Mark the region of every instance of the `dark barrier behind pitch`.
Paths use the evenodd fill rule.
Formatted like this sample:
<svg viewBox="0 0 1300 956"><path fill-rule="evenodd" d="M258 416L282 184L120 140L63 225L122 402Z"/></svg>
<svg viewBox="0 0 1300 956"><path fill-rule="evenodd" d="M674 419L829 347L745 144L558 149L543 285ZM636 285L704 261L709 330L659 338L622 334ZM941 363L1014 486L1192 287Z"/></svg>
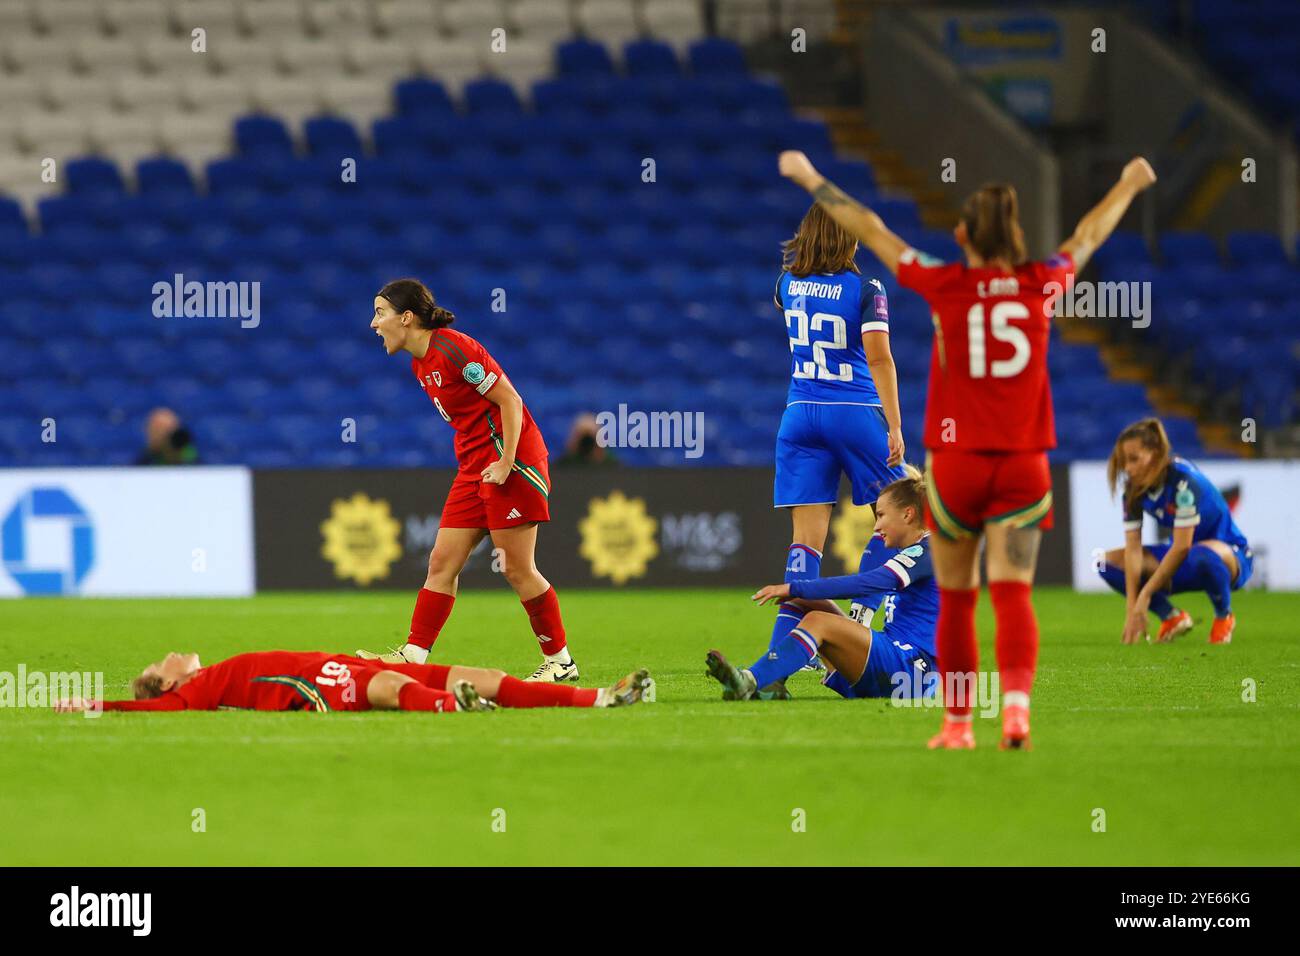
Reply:
<svg viewBox="0 0 1300 956"><path fill-rule="evenodd" d="M771 469L601 469L557 470L552 476L551 521L539 535L538 565L556 587L754 587L780 579L791 526L786 512L773 510ZM449 470L283 470L255 472L254 489L258 589L417 589L423 581L428 554L436 534L440 508L455 473ZM854 572L871 527L869 514L850 505L845 488L833 516L823 567L824 576ZM1070 583L1068 476L1064 468L1053 470L1058 528L1046 537L1040 560L1040 582L1054 584ZM489 540L473 556L461 579L465 587L499 586Z"/></svg>

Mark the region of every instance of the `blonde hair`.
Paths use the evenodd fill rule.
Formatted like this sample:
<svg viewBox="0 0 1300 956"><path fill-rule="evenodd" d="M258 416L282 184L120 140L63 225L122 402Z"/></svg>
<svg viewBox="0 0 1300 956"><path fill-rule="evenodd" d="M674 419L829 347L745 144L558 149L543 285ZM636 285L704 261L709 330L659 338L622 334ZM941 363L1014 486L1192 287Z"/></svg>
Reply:
<svg viewBox="0 0 1300 956"><path fill-rule="evenodd" d="M142 673L133 680L131 686L134 699L139 700L152 699L161 696L163 692L163 678L157 674L148 674Z"/></svg>
<svg viewBox="0 0 1300 956"><path fill-rule="evenodd" d="M926 498L926 484L922 471L910 464L904 464L905 475L886 486L877 497L882 498L888 495L902 508L914 507L917 520L923 520Z"/></svg>
<svg viewBox="0 0 1300 956"><path fill-rule="evenodd" d="M1107 478L1112 497L1116 492L1119 476L1123 470L1122 447L1127 440L1138 440L1144 448L1155 451L1157 464L1153 474L1157 476L1162 475L1172 458L1172 447L1162 423L1158 418L1149 417L1131 424L1122 430L1116 441L1107 464ZM1133 481L1125 483L1124 506L1130 509L1139 497L1150 489L1150 484L1146 487L1137 486Z"/></svg>
<svg viewBox="0 0 1300 956"><path fill-rule="evenodd" d="M805 215L793 237L782 243L783 269L799 279L812 274L832 274L845 271L860 272L855 260L858 242L856 238L844 229L818 204L814 204Z"/></svg>

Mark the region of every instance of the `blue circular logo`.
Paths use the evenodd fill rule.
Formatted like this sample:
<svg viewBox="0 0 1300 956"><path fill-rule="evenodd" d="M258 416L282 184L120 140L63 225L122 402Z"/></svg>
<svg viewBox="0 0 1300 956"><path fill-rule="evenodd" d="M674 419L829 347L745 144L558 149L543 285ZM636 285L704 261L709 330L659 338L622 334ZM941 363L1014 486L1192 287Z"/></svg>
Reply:
<svg viewBox="0 0 1300 956"><path fill-rule="evenodd" d="M463 367L463 375L466 381L472 385L476 385L482 382L485 376L485 369L480 363L472 362Z"/></svg>
<svg viewBox="0 0 1300 956"><path fill-rule="evenodd" d="M17 500L0 525L0 554L5 568L27 595L54 595L75 593L94 562L94 534L89 515L64 489L56 487L37 487L29 490ZM34 553L33 538L36 534L47 540L66 535L66 547L52 548L49 556Z"/></svg>

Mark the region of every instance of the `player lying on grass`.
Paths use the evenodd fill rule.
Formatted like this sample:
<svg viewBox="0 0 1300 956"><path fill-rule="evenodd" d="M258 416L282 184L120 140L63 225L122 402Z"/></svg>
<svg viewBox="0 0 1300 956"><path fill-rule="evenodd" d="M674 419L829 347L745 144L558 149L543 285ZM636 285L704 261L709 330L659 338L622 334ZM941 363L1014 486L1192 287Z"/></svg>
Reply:
<svg viewBox="0 0 1300 956"><path fill-rule="evenodd" d="M1198 591L1207 593L1216 611L1208 643L1230 643L1236 621L1231 609L1231 592L1244 586L1252 574L1253 556L1247 540L1235 523L1221 493L1192 462L1174 456L1161 421L1149 417L1127 427L1119 435L1108 464L1108 482L1113 496L1122 472L1125 548L1108 551L1099 573L1109 586L1126 597L1127 611L1122 641L1130 645L1148 634L1148 610L1162 619L1156 641L1167 642L1195 626L1191 615L1171 605L1169 594ZM1173 533L1170 544L1141 545L1143 511L1152 515L1159 526Z"/></svg>
<svg viewBox="0 0 1300 956"><path fill-rule="evenodd" d="M157 711L236 709L267 711L337 711L394 710L443 712L536 707L616 707L653 699L653 681L646 670L635 671L608 688L598 689L523 681L494 669L442 665L392 664L325 652L266 651L240 654L204 668L197 654L170 653L162 660L149 665L132 683L134 700L101 702L104 710ZM66 712L88 710L96 705L79 697L60 701L55 709Z"/></svg>
<svg viewBox="0 0 1300 956"><path fill-rule="evenodd" d="M748 668L736 669L718 650L710 650L706 658L707 673L724 686L724 700L788 699L784 681L819 653L829 669L822 683L846 698L887 697L897 692L908 697L920 697L934 685L922 678L935 670L935 628L938 611L938 590L932 575L928 533L923 524L925 485L918 473L909 467L909 475L886 486L876 502L876 531L886 548L899 549L882 565L857 574L837 577L798 579L762 588L752 598L761 605L780 599L782 614L801 618L786 636ZM882 630L874 633L869 626L876 606L884 604L885 623ZM832 602L836 598L852 598L859 603L852 618Z"/></svg>

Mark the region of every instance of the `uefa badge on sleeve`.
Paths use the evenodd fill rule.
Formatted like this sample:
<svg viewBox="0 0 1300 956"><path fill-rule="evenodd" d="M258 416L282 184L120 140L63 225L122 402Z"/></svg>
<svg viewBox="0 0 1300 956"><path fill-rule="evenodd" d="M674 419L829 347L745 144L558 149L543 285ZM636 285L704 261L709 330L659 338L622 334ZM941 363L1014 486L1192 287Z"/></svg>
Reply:
<svg viewBox="0 0 1300 956"><path fill-rule="evenodd" d="M485 371L483 365L477 362L471 362L464 366L463 371L463 376L468 383L476 386L482 382L485 376Z"/></svg>

